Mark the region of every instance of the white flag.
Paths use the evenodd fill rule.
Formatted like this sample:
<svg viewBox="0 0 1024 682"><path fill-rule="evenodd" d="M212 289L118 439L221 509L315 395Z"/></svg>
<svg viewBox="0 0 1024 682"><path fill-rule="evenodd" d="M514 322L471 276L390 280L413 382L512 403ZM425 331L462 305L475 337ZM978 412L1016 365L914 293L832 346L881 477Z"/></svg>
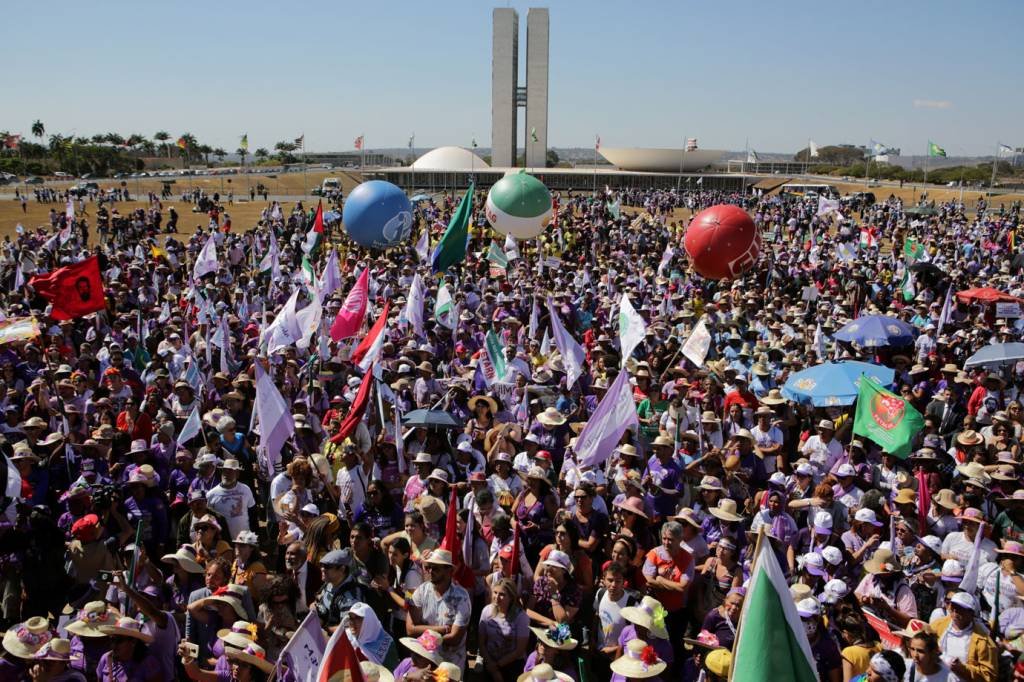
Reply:
<svg viewBox="0 0 1024 682"><path fill-rule="evenodd" d="M508 260L511 261L521 257L518 248L517 242L511 234L507 234L503 249Z"/></svg>
<svg viewBox="0 0 1024 682"><path fill-rule="evenodd" d="M415 248L418 257L421 263L425 263L429 261L430 257L429 246L429 226L424 226L421 236L417 242Z"/></svg>
<svg viewBox="0 0 1024 682"><path fill-rule="evenodd" d="M457 323L457 317L453 300L449 291L445 284L440 284L435 302L434 317L437 323L453 331Z"/></svg>
<svg viewBox="0 0 1024 682"><path fill-rule="evenodd" d="M562 360L567 377L567 388L571 389L583 372L583 364L586 358L586 352L565 328L562 323L554 306L552 299L548 298L547 304L551 322L552 334Z"/></svg>
<svg viewBox="0 0 1024 682"><path fill-rule="evenodd" d="M302 350L307 349L310 345L312 334L319 329L323 310L319 296L314 295L311 303L301 310L296 313L296 321L299 332L299 336L296 340L296 347Z"/></svg>
<svg viewBox="0 0 1024 682"><path fill-rule="evenodd" d="M545 327L544 334L541 342L540 349L540 353L543 357L547 357L550 353L550 338L547 327Z"/></svg>
<svg viewBox="0 0 1024 682"><path fill-rule="evenodd" d="M258 361L255 366L256 376L256 393L255 410L258 414L259 431L260 441L257 449L260 466L266 474L268 480L278 473L281 448L294 435L295 426L289 405L278 390L271 376L264 371L262 366Z"/></svg>
<svg viewBox="0 0 1024 682"><path fill-rule="evenodd" d="M819 197L817 215L818 216L828 215L833 213L837 214L839 213L840 203L838 199L829 199L825 197Z"/></svg>
<svg viewBox="0 0 1024 682"><path fill-rule="evenodd" d="M194 280L199 280L202 276L212 272L216 272L218 265L216 247L214 237L212 233L198 255L194 265L193 276Z"/></svg>
<svg viewBox="0 0 1024 682"><path fill-rule="evenodd" d="M420 274L416 273L410 286L409 292L405 308L402 313L400 319L404 321L411 326L417 337L425 338L423 313L425 294L425 287Z"/></svg>
<svg viewBox="0 0 1024 682"><path fill-rule="evenodd" d="M297 316L297 301L300 291L297 287L291 296L265 331L265 337L267 341L267 353L272 354L296 342L302 335Z"/></svg>
<svg viewBox="0 0 1024 682"><path fill-rule="evenodd" d="M952 310L952 300L951 302L953 286L948 286L943 306L940 315L937 327L936 335L941 336L944 325L949 322Z"/></svg>
<svg viewBox="0 0 1024 682"><path fill-rule="evenodd" d="M826 356L826 342L820 322L816 326L813 339L813 345L818 355L818 361L824 361Z"/></svg>
<svg viewBox="0 0 1024 682"><path fill-rule="evenodd" d="M819 149L817 144L813 140L809 140L809 154L810 158L819 158Z"/></svg>
<svg viewBox="0 0 1024 682"><path fill-rule="evenodd" d="M690 360L698 367L703 365L711 344L711 336L707 328L705 319L703 317L696 326L690 336L684 344L681 351L684 356Z"/></svg>
<svg viewBox="0 0 1024 682"><path fill-rule="evenodd" d="M529 322L528 331L528 337L531 341L535 339L539 326L539 307L536 297L533 300Z"/></svg>
<svg viewBox="0 0 1024 682"><path fill-rule="evenodd" d="M643 319L633 307L627 295L623 293L620 301L618 318L619 326L619 335L621 351L621 366L625 366L627 360L639 344L643 342L646 332L646 325Z"/></svg>
<svg viewBox="0 0 1024 682"><path fill-rule="evenodd" d="M198 406L195 406L184 424L176 442L179 448L184 447L185 444L194 437L200 434L201 428L201 423Z"/></svg>
<svg viewBox="0 0 1024 682"><path fill-rule="evenodd" d="M629 428L639 426L637 414L628 372L622 370L612 384L579 435L575 449L577 463L583 468L596 467L605 461L617 445L623 434Z"/></svg>

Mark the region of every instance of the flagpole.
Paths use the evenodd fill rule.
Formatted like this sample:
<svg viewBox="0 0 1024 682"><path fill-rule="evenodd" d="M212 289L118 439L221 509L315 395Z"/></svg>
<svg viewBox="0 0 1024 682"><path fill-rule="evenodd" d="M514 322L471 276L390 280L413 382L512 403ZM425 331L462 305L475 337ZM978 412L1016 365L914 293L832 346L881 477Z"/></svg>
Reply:
<svg viewBox="0 0 1024 682"><path fill-rule="evenodd" d="M594 153L593 185L593 193L596 197L597 170L598 158L599 134L596 138Z"/></svg>
<svg viewBox="0 0 1024 682"><path fill-rule="evenodd" d="M303 163L303 186L304 188L303 195L309 190L308 179L307 175L308 169L308 165L305 147L304 132L303 132L300 138L302 142L301 147L302 147Z"/></svg>
<svg viewBox="0 0 1024 682"><path fill-rule="evenodd" d="M687 144L687 138L684 134L684 143L680 161L679 172L677 179L677 183L676 190L678 196L680 193L681 178L683 171L685 161L685 157Z"/></svg>
<svg viewBox="0 0 1024 682"><path fill-rule="evenodd" d="M765 535L765 526L761 525L758 530L753 558L751 562L751 570L752 574L757 565ZM735 661L736 650L739 640L739 635L745 621L746 607L741 612L741 616L737 622L736 631L733 642L733 646L730 652L733 659ZM730 666L728 681L733 682L734 666Z"/></svg>
<svg viewBox="0 0 1024 682"><path fill-rule="evenodd" d="M997 171L997 166L999 155L999 144L997 141L996 153L993 160L992 170L992 174L990 182L990 189L993 189L995 186Z"/></svg>
<svg viewBox="0 0 1024 682"><path fill-rule="evenodd" d="M924 170L924 185L927 185L927 178L929 166L930 151L931 145L930 140L926 147L925 163ZM926 187L924 191L927 191Z"/></svg>

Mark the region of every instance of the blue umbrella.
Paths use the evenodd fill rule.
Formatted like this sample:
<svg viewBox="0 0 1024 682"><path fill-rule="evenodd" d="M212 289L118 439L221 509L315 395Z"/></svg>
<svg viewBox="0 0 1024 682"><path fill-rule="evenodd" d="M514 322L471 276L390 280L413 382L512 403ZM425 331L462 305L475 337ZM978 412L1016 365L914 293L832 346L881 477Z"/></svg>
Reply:
<svg viewBox="0 0 1024 682"><path fill-rule="evenodd" d="M411 197L410 202L417 203L423 201L428 201L431 199L431 195L421 193Z"/></svg>
<svg viewBox="0 0 1024 682"><path fill-rule="evenodd" d="M990 344L984 346L965 361L964 369L970 369L976 367L1012 364L1024 358L1024 343L1014 342L1012 343Z"/></svg>
<svg viewBox="0 0 1024 682"><path fill-rule="evenodd" d="M895 371L891 368L857 361L844 361L835 363L826 363L808 368L791 375L781 390L783 396L798 403L817 407L844 406L853 404L858 396L860 376L867 375L884 386L890 387L894 380Z"/></svg>
<svg viewBox="0 0 1024 682"><path fill-rule="evenodd" d="M893 317L876 315L866 315L858 318L848 323L835 333L834 338L840 341L855 343L861 347L872 348L890 346L903 346L913 344L915 339L915 330L913 326L903 321Z"/></svg>
<svg viewBox="0 0 1024 682"><path fill-rule="evenodd" d="M330 210L325 212L323 217L325 222L331 222L339 220L342 218L342 214L339 212L334 210Z"/></svg>

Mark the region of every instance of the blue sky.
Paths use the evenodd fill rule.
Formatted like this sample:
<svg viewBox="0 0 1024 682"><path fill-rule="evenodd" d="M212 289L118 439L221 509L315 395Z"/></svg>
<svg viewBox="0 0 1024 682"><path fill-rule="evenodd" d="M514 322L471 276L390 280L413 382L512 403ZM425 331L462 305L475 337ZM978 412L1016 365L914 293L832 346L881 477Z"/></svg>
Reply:
<svg viewBox="0 0 1024 682"><path fill-rule="evenodd" d="M697 137L703 148L743 149L746 139L759 152L794 152L813 138L818 144L880 142L922 155L929 137L954 154L992 154L997 141L1024 146L1023 46L1019 38L1024 2L879 2L711 2L551 0L550 145L590 147L597 132L605 146L680 146L685 137ZM418 146L490 144L490 51L492 6L512 6L520 12L520 50L525 51L527 3L449 2L183 2L52 3L45 12L25 8L0 25L0 57L6 66L0 128L27 134L36 117L52 132L192 133L208 144L234 149L245 131L252 149L305 133L309 150L351 149L354 137L365 132L368 147L404 146L413 132Z"/></svg>

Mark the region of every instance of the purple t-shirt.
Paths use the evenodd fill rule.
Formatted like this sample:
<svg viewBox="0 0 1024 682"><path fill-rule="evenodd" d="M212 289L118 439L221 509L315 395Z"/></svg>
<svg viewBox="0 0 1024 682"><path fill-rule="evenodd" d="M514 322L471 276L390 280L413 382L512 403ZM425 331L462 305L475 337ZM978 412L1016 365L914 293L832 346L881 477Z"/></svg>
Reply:
<svg viewBox="0 0 1024 682"><path fill-rule="evenodd" d="M95 670L98 682L143 682L161 675L161 666L153 655L147 655L140 661L115 662L108 664L112 652L107 651L100 659Z"/></svg>
<svg viewBox="0 0 1024 682"><path fill-rule="evenodd" d="M514 646L514 642L520 638L525 638L529 636L529 618L522 609L518 609L511 622L504 617L495 617L493 604L489 604L482 609L479 624L479 630L487 633L487 652L493 659L501 658Z"/></svg>
<svg viewBox="0 0 1024 682"><path fill-rule="evenodd" d="M811 650L817 665L818 675L820 679L827 679L830 670L841 669L842 663L842 658L837 645L830 635L822 633L816 642L811 645Z"/></svg>

